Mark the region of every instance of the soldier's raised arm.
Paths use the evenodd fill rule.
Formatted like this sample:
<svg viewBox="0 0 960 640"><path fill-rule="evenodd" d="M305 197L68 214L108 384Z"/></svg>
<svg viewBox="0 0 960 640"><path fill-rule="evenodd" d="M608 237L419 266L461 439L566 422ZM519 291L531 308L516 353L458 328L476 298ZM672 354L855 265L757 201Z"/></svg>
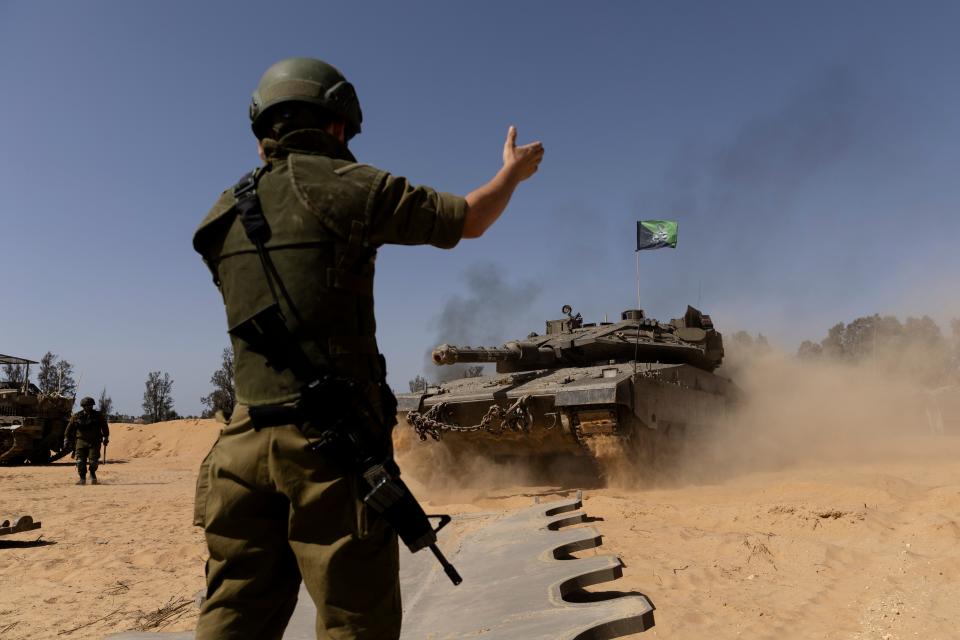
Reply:
<svg viewBox="0 0 960 640"><path fill-rule="evenodd" d="M539 142L516 146L517 130L510 126L503 149L503 165L490 181L474 190L465 197L438 191L428 186L411 184L406 178L379 172L373 167L358 165L345 174L355 179L372 181L376 186L372 198L372 225L370 240L373 245L392 244L429 244L442 248L452 248L463 238L476 238L481 236L502 214L518 184L531 176L537 171L544 154L543 145Z"/></svg>
<svg viewBox="0 0 960 640"><path fill-rule="evenodd" d="M516 146L517 129L510 125L503 150L503 165L496 175L486 184L474 190L466 196L467 209L463 232L463 238L478 238L499 218L506 207L517 185L531 176L537 171L544 154L543 144L538 141L520 146Z"/></svg>

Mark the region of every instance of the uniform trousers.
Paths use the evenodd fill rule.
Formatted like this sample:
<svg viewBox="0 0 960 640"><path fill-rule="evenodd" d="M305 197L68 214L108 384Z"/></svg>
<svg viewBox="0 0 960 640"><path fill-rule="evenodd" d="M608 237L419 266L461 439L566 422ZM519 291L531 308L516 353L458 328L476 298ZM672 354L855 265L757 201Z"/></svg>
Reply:
<svg viewBox="0 0 960 640"><path fill-rule="evenodd" d="M296 604L301 578L317 607L316 632L317 640L396 640L400 635L401 617L397 536L382 518L375 517L361 501L361 480L307 448L308 440L294 424L254 430L246 407L240 404L202 465L197 484L195 523L204 527L209 556L206 567L207 592L196 630L197 640L279 640Z"/></svg>
<svg viewBox="0 0 960 640"><path fill-rule="evenodd" d="M87 474L88 462L89 460L89 469L91 473L95 475L99 465L101 444L98 442L86 442L78 440L75 449L76 463L78 472L81 478L85 478Z"/></svg>

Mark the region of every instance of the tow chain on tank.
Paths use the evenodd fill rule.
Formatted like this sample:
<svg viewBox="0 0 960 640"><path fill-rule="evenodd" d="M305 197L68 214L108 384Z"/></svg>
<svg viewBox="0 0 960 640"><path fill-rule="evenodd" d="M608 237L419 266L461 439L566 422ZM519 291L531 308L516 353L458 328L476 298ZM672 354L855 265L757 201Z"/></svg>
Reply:
<svg viewBox="0 0 960 640"><path fill-rule="evenodd" d="M442 432L447 431L463 433L470 432L486 431L497 436L505 430L520 432L528 432L534 423L533 413L529 407L529 394L519 398L509 407L505 409L496 404L492 404L478 424L465 427L452 423L444 422L441 417L446 407L446 403L438 403L424 414L414 411L408 412L407 417L408 421L414 428L421 441L425 441L428 436L438 442L442 437ZM494 419L499 420L499 424L494 425Z"/></svg>

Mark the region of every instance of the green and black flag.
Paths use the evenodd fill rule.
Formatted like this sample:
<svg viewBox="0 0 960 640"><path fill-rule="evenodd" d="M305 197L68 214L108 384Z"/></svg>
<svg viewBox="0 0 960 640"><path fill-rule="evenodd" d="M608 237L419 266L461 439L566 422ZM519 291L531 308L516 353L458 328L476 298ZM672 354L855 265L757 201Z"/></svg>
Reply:
<svg viewBox="0 0 960 640"><path fill-rule="evenodd" d="M665 247L676 248L677 243L678 225L678 221L660 220L645 220L637 222L637 251L643 250L664 248Z"/></svg>

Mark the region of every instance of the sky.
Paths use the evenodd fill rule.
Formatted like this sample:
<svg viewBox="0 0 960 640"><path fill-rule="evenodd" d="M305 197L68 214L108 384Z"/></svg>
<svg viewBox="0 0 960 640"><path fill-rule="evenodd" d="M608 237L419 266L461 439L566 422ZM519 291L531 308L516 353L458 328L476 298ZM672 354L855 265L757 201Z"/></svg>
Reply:
<svg viewBox="0 0 960 640"><path fill-rule="evenodd" d="M227 340L222 302L191 243L192 232L220 193L259 162L246 114L249 97L264 69L289 55L318 57L338 66L356 87L364 112L363 132L350 145L359 160L445 191L466 194L497 172L507 126L517 125L520 143L540 139L547 150L539 172L520 186L504 216L483 236L448 251L427 247L385 247L380 251L375 293L379 341L396 391L416 374L436 375L424 361L429 349L444 341L494 345L539 330L568 303L593 322L637 306L636 219L679 220L678 247L639 253L640 303L649 315L667 320L693 304L711 315L719 331L761 333L786 349L823 336L831 325L866 314L930 315L940 322L959 314L957 241L960 231L960 4L952 2L500 2L163 2L0 0L0 264L3 270L0 352L37 359L49 350L75 364L83 396L107 391L118 411L138 415L148 371L170 372L177 412L197 415Z"/></svg>

